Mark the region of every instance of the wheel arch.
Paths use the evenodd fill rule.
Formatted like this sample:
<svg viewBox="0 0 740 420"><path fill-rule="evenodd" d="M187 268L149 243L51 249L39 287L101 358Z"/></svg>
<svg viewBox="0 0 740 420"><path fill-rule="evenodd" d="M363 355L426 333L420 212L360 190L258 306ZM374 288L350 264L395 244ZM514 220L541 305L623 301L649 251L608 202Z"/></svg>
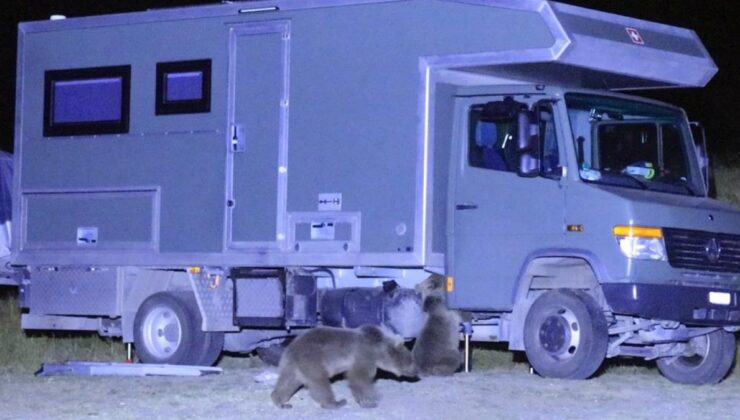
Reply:
<svg viewBox="0 0 740 420"><path fill-rule="evenodd" d="M128 272L123 283L123 292L121 296L122 317L121 321L123 342L134 342L134 322L137 312L143 303L151 296L160 292L193 292L190 282L186 272L177 270L153 269L138 269Z"/></svg>
<svg viewBox="0 0 740 420"><path fill-rule="evenodd" d="M525 319L529 310L535 299L545 291L562 288L581 290L591 295L602 308L609 309L600 284L608 279L604 266L596 255L589 251L576 249L547 249L531 253L522 266L513 297L513 307L510 320L509 335L508 341L510 350L524 350L523 332Z"/></svg>

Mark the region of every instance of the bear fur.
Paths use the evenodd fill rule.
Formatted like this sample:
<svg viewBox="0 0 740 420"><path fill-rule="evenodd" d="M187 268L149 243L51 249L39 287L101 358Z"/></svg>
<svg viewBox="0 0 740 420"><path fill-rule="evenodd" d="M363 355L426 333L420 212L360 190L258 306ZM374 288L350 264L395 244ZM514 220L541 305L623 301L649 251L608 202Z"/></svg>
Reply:
<svg viewBox="0 0 740 420"><path fill-rule="evenodd" d="M423 312L427 314L428 318L416 339L412 354L419 371L419 376L446 376L451 375L459 369L462 363L462 358L459 348L459 334L462 318L459 312L448 309L445 300L445 277L433 275L416 286L416 291L421 294Z"/></svg>
<svg viewBox="0 0 740 420"><path fill-rule="evenodd" d="M361 407L376 407L379 399L373 383L378 368L398 376L417 377L417 372L411 353L405 346L402 338L387 334L378 326L366 325L355 329L349 329L329 327L317 327L297 337L286 349L279 364L279 376L271 396L274 404L282 408L292 408L287 402L302 385L307 388L311 397L324 408L337 408L347 404L345 399L337 401L331 388L330 378L344 372L354 398Z"/></svg>

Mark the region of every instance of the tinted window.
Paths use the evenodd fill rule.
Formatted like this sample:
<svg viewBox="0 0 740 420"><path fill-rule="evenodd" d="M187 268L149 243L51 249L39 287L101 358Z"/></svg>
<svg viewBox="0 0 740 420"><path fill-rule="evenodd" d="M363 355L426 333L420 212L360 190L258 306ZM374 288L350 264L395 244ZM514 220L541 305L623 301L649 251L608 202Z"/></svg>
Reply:
<svg viewBox="0 0 740 420"><path fill-rule="evenodd" d="M470 114L470 122L468 156L470 166L487 169L511 172L515 172L517 168L516 134L518 129L517 119L514 115L509 119L500 119L494 122L482 119L483 110L482 105L472 107Z"/></svg>
<svg viewBox="0 0 740 420"><path fill-rule="evenodd" d="M559 147L555 129L555 125L552 107L548 104L542 104L537 106L537 114L539 121L539 131L541 146L542 157L541 164L541 173L545 176L560 176L562 172L559 155Z"/></svg>
<svg viewBox="0 0 740 420"><path fill-rule="evenodd" d="M604 123L598 126L598 136L599 142L595 145L598 152L594 160L598 160L598 167L602 170L612 172L621 172L628 166L636 162L658 162L658 138L655 124L627 123Z"/></svg>
<svg viewBox="0 0 740 420"><path fill-rule="evenodd" d="M203 72L174 72L166 75L165 101L168 102L201 100L203 97Z"/></svg>
<svg viewBox="0 0 740 420"><path fill-rule="evenodd" d="M44 136L59 136L122 133L128 132L130 73L130 66L106 67L47 71L45 75L44 128Z"/></svg>
<svg viewBox="0 0 740 420"><path fill-rule="evenodd" d="M156 104L156 114L160 115L210 112L211 61L212 60L195 60L189 61L157 63Z"/></svg>

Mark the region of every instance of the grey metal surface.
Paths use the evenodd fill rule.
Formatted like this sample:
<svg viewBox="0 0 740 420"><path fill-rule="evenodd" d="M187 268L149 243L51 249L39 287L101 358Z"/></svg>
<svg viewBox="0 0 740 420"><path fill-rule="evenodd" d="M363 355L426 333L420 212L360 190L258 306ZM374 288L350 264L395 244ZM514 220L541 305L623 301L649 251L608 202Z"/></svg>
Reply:
<svg viewBox="0 0 740 420"><path fill-rule="evenodd" d="M280 278L252 278L236 279L236 299L235 316L239 317L254 318L282 318L285 313L284 305L285 293L284 287Z"/></svg>
<svg viewBox="0 0 740 420"><path fill-rule="evenodd" d="M116 363L110 362L70 361L65 363L43 363L40 370L35 373L36 376L58 376L63 375L86 376L184 376L189 377L209 375L222 373L222 368L216 367L190 366L179 365L149 364Z"/></svg>
<svg viewBox="0 0 740 420"><path fill-rule="evenodd" d="M234 325L234 290L233 281L225 276L220 270L212 271L207 269L198 274L189 274L189 278L199 306L203 322L202 327L203 331L237 331L238 327Z"/></svg>
<svg viewBox="0 0 740 420"><path fill-rule="evenodd" d="M22 249L75 249L80 250L103 249L138 249L157 250L159 243L159 234L160 192L158 187L149 189L113 190L26 190L21 199L22 218L23 222L20 226L21 244Z"/></svg>
<svg viewBox="0 0 740 420"><path fill-rule="evenodd" d="M58 330L81 331L101 331L103 326L100 318L95 318L76 316L42 315L37 315L29 313L25 313L21 315L21 327L25 330Z"/></svg>
<svg viewBox="0 0 740 420"><path fill-rule="evenodd" d="M562 247L565 198L561 180L541 178L521 178L515 173L468 166L468 110L472 105L503 98L494 96L461 98L456 102L457 116L453 134L456 139L464 139L454 144L451 159L456 165L452 187L454 204L469 203L477 207L469 210L458 210L454 205L449 208L448 220L453 223L450 247L453 251L448 254L448 270L456 279L455 290L450 296L450 305L471 308L491 308L510 309L522 265L534 249ZM514 100L534 103L545 98L543 93L524 96L515 95ZM535 203L546 203L546 207L540 207Z"/></svg>
<svg viewBox="0 0 740 420"><path fill-rule="evenodd" d="M153 264L159 265L191 263L260 265L317 264L444 267L440 228L446 222L432 201L445 198L436 188L444 166L435 166L436 144L434 116L436 84L450 77L460 83L503 82L533 83L560 65L560 75L579 69L600 78L605 59L590 46L610 46L603 51L639 51L638 65L613 73L614 88L640 87L659 79L663 84L697 85L695 74L712 62L696 53L703 50L690 31L539 1L411 1L389 2L342 1L266 2L280 7L280 12L238 13L245 5L223 5L23 24L19 38L19 77L16 149L20 154L18 191L110 188L117 190L154 185L161 189L161 213L154 216L159 227L159 251L104 252L100 249L61 253L48 247L16 251L16 261L23 263ZM254 28L281 36L282 46L274 58L283 68L282 77L273 71L249 78L276 76L283 92L271 116L277 119L279 149L276 157L255 156L256 162L276 162L265 179L246 182L236 208L256 194L256 186L267 185L270 192L262 207L248 208L244 217L263 221L252 227L267 230L230 241L228 201L239 177L228 150L231 124L237 123L238 93L229 87L243 69L228 50L230 36L251 29L255 40ZM41 115L43 70L123 64L134 66L130 132L122 135L44 139L33 115ZM317 197L326 193L344 193L342 211L362 212L364 228L359 252L321 252L292 254L285 209L290 212L315 212ZM232 78L214 77L211 113L154 117L151 108L156 61L212 58L214 75L232 74ZM570 35L605 22L615 25L632 24L667 41L636 50L623 40L606 40L609 34L573 43ZM691 63L670 78L644 66L665 59L667 53L673 61ZM45 232L50 223L34 220L33 231ZM676 37L687 46L664 52ZM89 47L84 57L72 53L82 42ZM580 20L562 24L559 15L578 16ZM247 253L250 243L270 253ZM172 38L180 40L164 50L159 47ZM55 44L44 56L33 53ZM258 132L245 125L246 138ZM129 162L136 161L137 171L130 171ZM190 24L195 18L199 23L195 31ZM110 55L110 47L123 46Z"/></svg>
<svg viewBox="0 0 740 420"><path fill-rule="evenodd" d="M348 212L329 211L325 212L302 212L288 213L288 230L287 243L292 251L299 253L324 252L331 252L343 254L352 253L357 253L361 251L361 214L357 212Z"/></svg>
<svg viewBox="0 0 740 420"><path fill-rule="evenodd" d="M230 150L227 157L227 231L227 247L242 249L277 249L285 240L285 216L287 161L289 87L290 21L233 25L229 31L229 121L232 126L241 125L245 127L244 151Z"/></svg>
<svg viewBox="0 0 740 420"><path fill-rule="evenodd" d="M633 79L634 87L625 81L625 86L613 85L608 88L615 89L646 88L650 87L675 85L682 86L705 86L717 71L717 67L694 31L686 29L596 11L553 2L552 7L557 17L573 44L559 60L565 64L576 65L584 64L587 69L609 74L623 75ZM628 30L636 32L642 44L630 38ZM645 81L653 81L652 86Z"/></svg>
<svg viewBox="0 0 740 420"><path fill-rule="evenodd" d="M112 269L91 270L84 268L73 268L56 271L40 270L31 272L31 283L28 287L29 291L28 302L30 313L36 315L99 315L116 316L121 314L117 298L118 284L118 270Z"/></svg>

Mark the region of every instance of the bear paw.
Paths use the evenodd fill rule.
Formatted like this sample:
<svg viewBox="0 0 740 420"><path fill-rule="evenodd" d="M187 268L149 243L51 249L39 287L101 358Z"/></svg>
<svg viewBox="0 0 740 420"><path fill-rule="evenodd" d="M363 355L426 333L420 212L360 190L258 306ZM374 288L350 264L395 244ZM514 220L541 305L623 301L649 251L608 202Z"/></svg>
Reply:
<svg viewBox="0 0 740 420"><path fill-rule="evenodd" d="M363 408L375 408L379 405L377 399L369 398L361 398L357 400L357 403Z"/></svg>
<svg viewBox="0 0 740 420"><path fill-rule="evenodd" d="M326 409L334 409L342 407L346 405L347 403L346 399L341 399L341 400L323 404L321 406Z"/></svg>

